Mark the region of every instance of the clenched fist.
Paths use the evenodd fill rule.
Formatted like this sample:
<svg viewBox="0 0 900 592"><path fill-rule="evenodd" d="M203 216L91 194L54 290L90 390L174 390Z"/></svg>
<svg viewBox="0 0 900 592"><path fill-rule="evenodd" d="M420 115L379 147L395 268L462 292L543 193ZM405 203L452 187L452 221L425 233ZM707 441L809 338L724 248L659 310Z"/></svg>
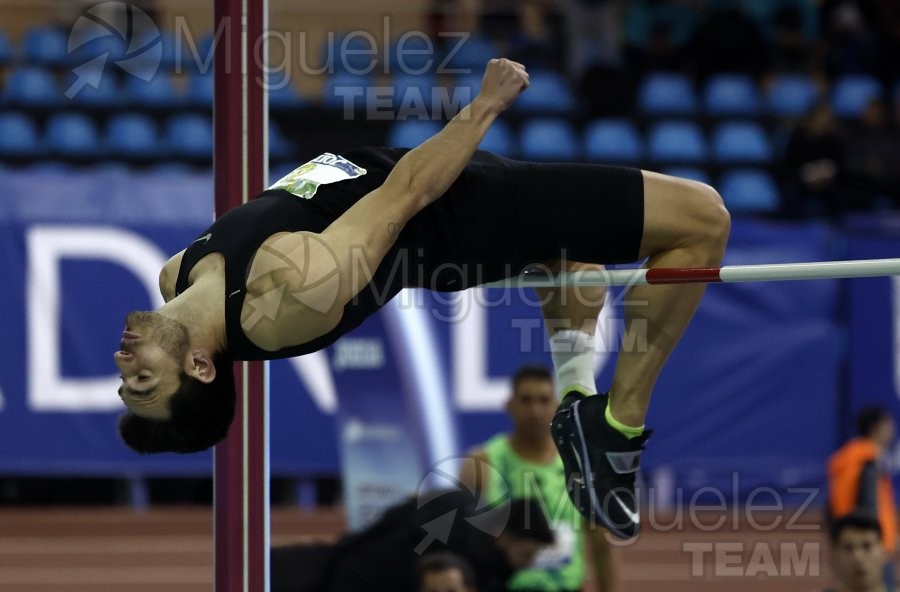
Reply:
<svg viewBox="0 0 900 592"><path fill-rule="evenodd" d="M529 86L529 76L524 65L504 58L490 60L487 65L479 96L490 104L499 112L505 111L522 91Z"/></svg>

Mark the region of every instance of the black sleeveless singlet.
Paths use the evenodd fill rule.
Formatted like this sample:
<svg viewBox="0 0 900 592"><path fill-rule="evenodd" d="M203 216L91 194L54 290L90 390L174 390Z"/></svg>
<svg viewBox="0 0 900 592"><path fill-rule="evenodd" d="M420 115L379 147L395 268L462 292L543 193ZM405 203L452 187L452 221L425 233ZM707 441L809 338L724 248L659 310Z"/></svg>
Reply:
<svg viewBox="0 0 900 592"><path fill-rule="evenodd" d="M276 233L302 231L321 232L363 196L380 186L406 149L369 148L342 153L344 157L368 171L362 176L330 184L320 185L312 199L300 198L284 190L267 190L254 199L225 213L199 235L184 252L176 282L176 295L187 289L189 273L199 260L211 253L221 253L225 263L225 315L227 347L230 358L240 360L257 360L293 357L322 349L358 325L403 287L394 275L375 273L371 283L354 299L346 305L340 322L332 331L309 342L272 352L257 347L246 336L240 323L250 264L257 250L267 238Z"/></svg>

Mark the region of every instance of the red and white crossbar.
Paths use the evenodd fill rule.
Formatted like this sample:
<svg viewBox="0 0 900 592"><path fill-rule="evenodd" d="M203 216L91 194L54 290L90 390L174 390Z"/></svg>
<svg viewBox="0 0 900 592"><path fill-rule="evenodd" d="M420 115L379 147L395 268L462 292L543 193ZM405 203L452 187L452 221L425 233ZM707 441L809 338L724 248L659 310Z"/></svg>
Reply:
<svg viewBox="0 0 900 592"><path fill-rule="evenodd" d="M876 277L900 275L900 259L865 260L731 266L700 268L651 268L566 272L556 274L540 272L527 272L518 276L487 284L483 287L516 288L540 288L570 285L585 286L621 286L671 284L727 283Z"/></svg>

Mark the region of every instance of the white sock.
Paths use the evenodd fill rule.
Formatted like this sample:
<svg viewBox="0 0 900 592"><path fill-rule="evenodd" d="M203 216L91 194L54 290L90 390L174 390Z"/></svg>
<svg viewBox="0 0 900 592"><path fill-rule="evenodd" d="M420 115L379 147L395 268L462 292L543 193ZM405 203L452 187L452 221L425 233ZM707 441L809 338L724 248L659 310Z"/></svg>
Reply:
<svg viewBox="0 0 900 592"><path fill-rule="evenodd" d="M591 395L597 392L593 373L594 353L594 340L592 336L579 330L564 330L556 333L549 338L550 347L556 375L556 386L561 396L572 390L576 390L584 394Z"/></svg>

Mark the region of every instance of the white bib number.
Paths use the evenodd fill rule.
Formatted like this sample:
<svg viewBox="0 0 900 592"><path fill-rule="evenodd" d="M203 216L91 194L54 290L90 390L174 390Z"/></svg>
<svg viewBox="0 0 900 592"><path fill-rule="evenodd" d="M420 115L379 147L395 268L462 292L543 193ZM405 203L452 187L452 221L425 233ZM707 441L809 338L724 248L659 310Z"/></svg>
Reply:
<svg viewBox="0 0 900 592"><path fill-rule="evenodd" d="M273 184L269 189L283 189L300 198L309 199L313 197L320 185L334 183L355 178L366 174L366 169L358 166L341 156L330 153L325 153L295 169Z"/></svg>

